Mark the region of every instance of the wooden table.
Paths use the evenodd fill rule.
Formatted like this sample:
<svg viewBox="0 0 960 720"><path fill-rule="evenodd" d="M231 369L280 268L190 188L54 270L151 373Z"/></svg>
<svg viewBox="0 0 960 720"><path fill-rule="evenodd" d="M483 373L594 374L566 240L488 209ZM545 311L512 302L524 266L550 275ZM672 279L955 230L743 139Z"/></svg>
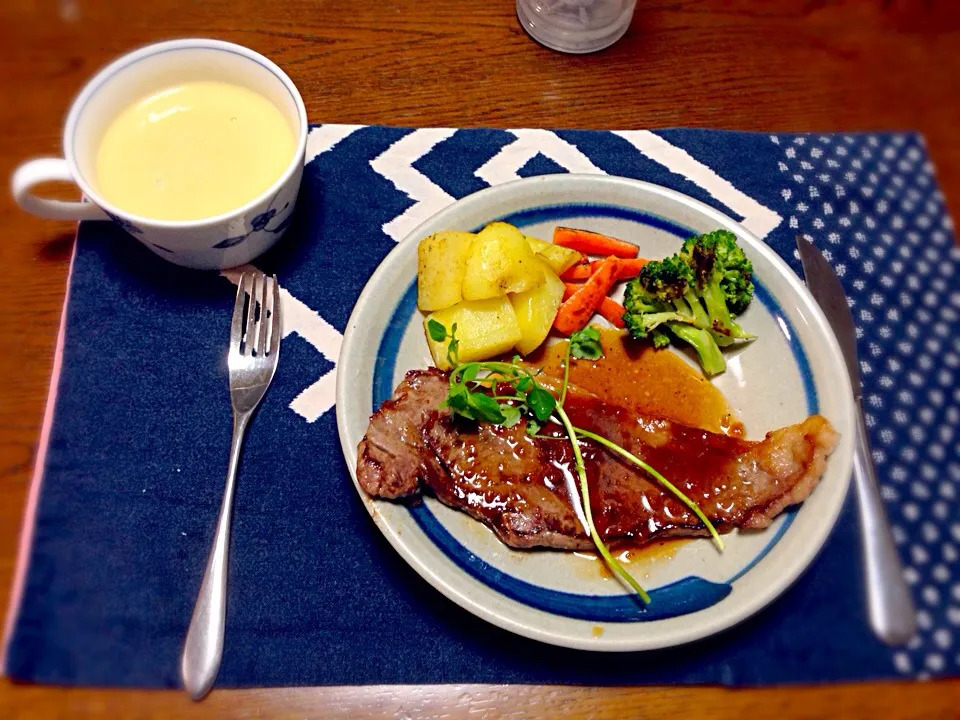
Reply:
<svg viewBox="0 0 960 720"><path fill-rule="evenodd" d="M213 36L250 46L280 63L301 89L311 121L437 126L652 128L683 125L769 131L918 129L926 135L942 186L955 213L960 205L960 7L951 2L779 0L775 2L679 0L669 3L642 0L629 34L609 51L587 57L563 56L536 45L519 27L510 0L341 0L334 2L240 0L199 3L158 0L149 3L7 0L0 7L0 176L5 177L26 156L60 154L60 126L72 97L99 66L139 44L181 36ZM22 687L0 680L0 717L250 717L254 716L460 718L486 716L627 718L655 718L680 713L692 718L913 717L925 719L960 717L960 681L734 691L712 688L609 689L491 686L390 687L216 691L202 705L193 705L180 693ZM0 294L0 506L0 607L6 608L28 482L36 450L73 235L70 224L37 220L18 211L4 194Z"/></svg>

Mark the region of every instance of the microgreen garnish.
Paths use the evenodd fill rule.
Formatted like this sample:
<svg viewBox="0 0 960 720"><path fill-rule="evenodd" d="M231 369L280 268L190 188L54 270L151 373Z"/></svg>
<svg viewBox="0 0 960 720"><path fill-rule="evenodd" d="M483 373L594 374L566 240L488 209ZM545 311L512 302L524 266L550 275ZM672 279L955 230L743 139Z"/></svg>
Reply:
<svg viewBox="0 0 960 720"><path fill-rule="evenodd" d="M564 372L559 402L562 406L565 399L569 380L569 370L571 358L597 360L603 356L603 351L598 330L593 327L587 327L571 334L562 363Z"/></svg>
<svg viewBox="0 0 960 720"><path fill-rule="evenodd" d="M615 443L597 434L574 426L563 407L569 382L569 368L572 358L594 360L604 357L599 331L591 326L571 334L563 361L564 377L558 398L537 381L540 370L533 372L521 363L521 356L514 356L511 362L489 361L460 363L455 322L449 332L441 322L431 319L426 326L431 340L439 343L448 340L447 358L452 367L449 377L449 390L444 405L456 414L472 420L508 427L516 426L522 419L526 419L526 433L533 438L561 439L539 434L544 425L550 422L562 425L573 450L581 497L574 500L582 505L589 535L606 563L647 604L651 598L609 551L594 524L589 494L588 480L580 446L580 438L595 442L640 467L694 512L709 531L719 549L723 550L723 543L716 529L698 506L650 465Z"/></svg>
<svg viewBox="0 0 960 720"><path fill-rule="evenodd" d="M568 348L571 355L575 358L593 360L600 359L603 355L603 349L600 340L600 334L598 329L594 327L588 327L573 333L570 338Z"/></svg>
<svg viewBox="0 0 960 720"><path fill-rule="evenodd" d="M438 343L444 341L448 337L446 329L444 325L435 319L429 319L427 325L428 331L431 339Z"/></svg>

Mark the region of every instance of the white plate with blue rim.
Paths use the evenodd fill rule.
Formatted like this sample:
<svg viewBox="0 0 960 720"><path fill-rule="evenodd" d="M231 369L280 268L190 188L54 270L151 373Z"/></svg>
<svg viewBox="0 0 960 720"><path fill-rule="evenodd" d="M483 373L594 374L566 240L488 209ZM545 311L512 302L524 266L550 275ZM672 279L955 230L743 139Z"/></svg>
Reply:
<svg viewBox="0 0 960 720"><path fill-rule="evenodd" d="M588 555L549 550L517 551L503 545L487 527L430 497L414 505L371 499L357 486L358 495L378 527L402 558L441 593L476 615L512 632L555 645L602 651L637 651L678 645L717 633L749 617L785 591L813 560L834 526L848 489L852 460L852 394L841 351L822 313L799 279L769 247L733 220L706 205L674 191L648 183L609 176L553 175L530 178L483 190L454 203L419 226L386 257L367 283L348 322L338 363L337 420L343 453L356 483L357 445L365 434L370 414L389 398L408 370L432 365L416 300L417 244L423 237L440 230L476 231L495 219L512 223L528 234L549 240L556 225L585 228L636 242L642 257L658 258L675 253L685 237L722 228L734 232L754 266L755 298L739 321L760 338L727 358L728 370L712 380L746 426L747 438L760 439L769 431L819 413L831 420L841 437L818 487L800 507L788 509L765 531L728 534L722 554L705 538L683 544L670 559L653 558L630 568L651 595L646 606Z"/></svg>

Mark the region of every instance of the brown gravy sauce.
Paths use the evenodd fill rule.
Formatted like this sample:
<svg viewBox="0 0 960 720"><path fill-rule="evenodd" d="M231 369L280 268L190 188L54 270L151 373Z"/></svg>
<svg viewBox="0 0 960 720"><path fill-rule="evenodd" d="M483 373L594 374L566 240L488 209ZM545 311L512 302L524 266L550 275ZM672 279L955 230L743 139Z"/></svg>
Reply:
<svg viewBox="0 0 960 720"><path fill-rule="evenodd" d="M744 437L744 428L725 398L699 371L669 350L656 350L647 343L635 341L624 331L601 329L600 334L605 356L596 361L580 359L571 361L569 381L609 402L634 409L639 413L664 417L683 424L737 437ZM636 548L619 548L615 555L623 565L637 565L642 579L642 569L671 559L691 539L672 539L652 543ZM526 358L527 362L540 367L555 377L563 378L562 364L568 343L564 341L540 349ZM605 563L594 553L577 552L573 554L584 560L584 571L592 576L613 577Z"/></svg>
<svg viewBox="0 0 960 720"><path fill-rule="evenodd" d="M698 371L671 351L653 349L649 344L634 340L622 331L603 329L600 333L605 356L596 361L572 359L569 377L570 382L609 402L634 409L639 413L663 417L691 426L743 438L744 429L722 394ZM543 368L546 373L563 378L562 362L568 343L564 341L540 349L526 358L527 362Z"/></svg>

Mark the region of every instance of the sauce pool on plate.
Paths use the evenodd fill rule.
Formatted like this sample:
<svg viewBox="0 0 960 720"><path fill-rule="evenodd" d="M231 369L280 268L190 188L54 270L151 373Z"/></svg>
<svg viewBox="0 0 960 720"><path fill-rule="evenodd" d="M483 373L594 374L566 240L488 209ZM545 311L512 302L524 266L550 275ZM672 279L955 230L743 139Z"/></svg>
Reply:
<svg viewBox="0 0 960 720"><path fill-rule="evenodd" d="M257 198L278 180L290 163L296 149L296 137L287 119L270 100L244 87L217 81L196 81L174 86L143 98L121 112L106 129L96 154L96 187L106 200L124 211L147 218L166 221L186 221L212 217L235 209Z"/></svg>
<svg viewBox="0 0 960 720"><path fill-rule="evenodd" d="M647 343L635 341L621 331L605 329L600 331L604 356L596 361L575 358L571 363L569 381L608 402L633 409L642 414L664 417L691 426L742 438L744 430L721 392L697 370L669 350L656 350ZM562 361L568 343L560 342L541 349L526 359L528 363L542 367L544 371L556 377L563 378Z"/></svg>

